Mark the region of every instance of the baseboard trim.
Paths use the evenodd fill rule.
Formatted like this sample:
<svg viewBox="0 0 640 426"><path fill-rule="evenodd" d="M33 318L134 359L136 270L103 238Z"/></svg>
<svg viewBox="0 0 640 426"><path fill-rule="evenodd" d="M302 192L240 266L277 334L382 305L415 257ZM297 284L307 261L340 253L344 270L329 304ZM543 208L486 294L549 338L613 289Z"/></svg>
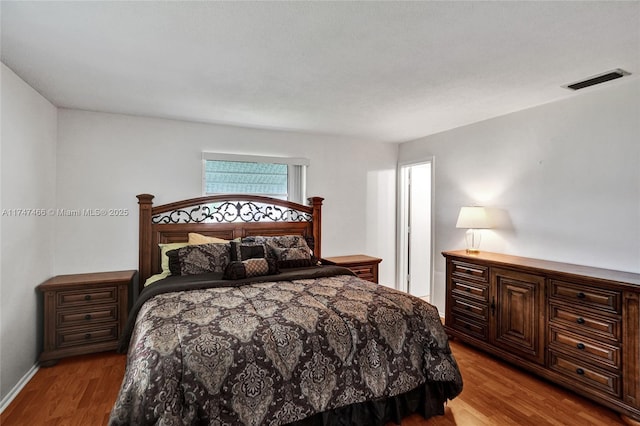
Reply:
<svg viewBox="0 0 640 426"><path fill-rule="evenodd" d="M14 399L26 385L36 373L39 369L39 366L36 362L27 372L0 402L0 414L4 412L4 411Z"/></svg>

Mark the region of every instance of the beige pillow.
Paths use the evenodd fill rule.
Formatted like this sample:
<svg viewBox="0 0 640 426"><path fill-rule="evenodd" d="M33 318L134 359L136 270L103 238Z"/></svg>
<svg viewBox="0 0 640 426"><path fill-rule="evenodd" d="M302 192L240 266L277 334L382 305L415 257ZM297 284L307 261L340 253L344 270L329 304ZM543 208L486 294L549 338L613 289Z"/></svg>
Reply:
<svg viewBox="0 0 640 426"><path fill-rule="evenodd" d="M196 245L216 243L229 243L229 240L214 237L210 237L196 233L188 233L188 245Z"/></svg>
<svg viewBox="0 0 640 426"><path fill-rule="evenodd" d="M165 272L158 274L153 275L146 280L144 284L144 288L145 287L153 283L162 279L166 278L171 275L170 271L166 272Z"/></svg>

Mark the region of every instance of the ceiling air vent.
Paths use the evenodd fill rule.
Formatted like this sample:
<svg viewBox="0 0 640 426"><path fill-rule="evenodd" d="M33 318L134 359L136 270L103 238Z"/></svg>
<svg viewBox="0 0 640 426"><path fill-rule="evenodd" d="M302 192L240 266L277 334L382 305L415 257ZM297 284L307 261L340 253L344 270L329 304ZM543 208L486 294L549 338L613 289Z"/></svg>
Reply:
<svg viewBox="0 0 640 426"><path fill-rule="evenodd" d="M620 78L627 75L630 75L630 73L621 69L616 69L611 71L591 77L585 80L562 86L569 89L576 90L582 89L591 86L609 81Z"/></svg>

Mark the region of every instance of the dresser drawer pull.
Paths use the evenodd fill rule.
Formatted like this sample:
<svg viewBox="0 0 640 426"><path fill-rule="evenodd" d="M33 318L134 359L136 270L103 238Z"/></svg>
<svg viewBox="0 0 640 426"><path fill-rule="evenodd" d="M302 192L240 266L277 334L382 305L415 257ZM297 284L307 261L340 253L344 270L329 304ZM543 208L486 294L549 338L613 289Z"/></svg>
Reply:
<svg viewBox="0 0 640 426"><path fill-rule="evenodd" d="M91 300L91 295L85 295L84 299L88 301Z"/></svg>
<svg viewBox="0 0 640 426"><path fill-rule="evenodd" d="M584 375L585 372L584 371L582 368L577 368L576 371L577 374L580 375Z"/></svg>
<svg viewBox="0 0 640 426"><path fill-rule="evenodd" d="M576 346L578 349L583 350L585 349L585 345L582 343L578 343Z"/></svg>
<svg viewBox="0 0 640 426"><path fill-rule="evenodd" d="M577 297L580 299L584 299L586 297L584 293L583 292L579 292L578 294L577 292Z"/></svg>
<svg viewBox="0 0 640 426"><path fill-rule="evenodd" d="M584 324L585 322L584 318L580 317L578 317L576 321L579 324Z"/></svg>
<svg viewBox="0 0 640 426"><path fill-rule="evenodd" d="M86 333L84 336L84 337L86 340L91 339L91 333Z"/></svg>
<svg viewBox="0 0 640 426"><path fill-rule="evenodd" d="M86 320L91 320L92 317L91 314L86 314L84 318Z"/></svg>

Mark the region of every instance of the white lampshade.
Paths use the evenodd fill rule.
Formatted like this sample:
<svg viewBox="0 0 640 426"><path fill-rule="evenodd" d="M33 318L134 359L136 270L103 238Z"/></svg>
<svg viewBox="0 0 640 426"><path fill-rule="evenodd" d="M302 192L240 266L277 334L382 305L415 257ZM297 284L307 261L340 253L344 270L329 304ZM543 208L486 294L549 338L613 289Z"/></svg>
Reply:
<svg viewBox="0 0 640 426"><path fill-rule="evenodd" d="M466 228L468 229L465 235L465 238L467 246L467 253L475 254L479 252L479 248L481 239L481 233L480 229L492 228L484 207L479 207L475 206L473 207L461 207L456 226L458 228Z"/></svg>
<svg viewBox="0 0 640 426"><path fill-rule="evenodd" d="M455 228L480 229L484 229L491 228L491 225L484 207L475 206L471 207L461 207Z"/></svg>

